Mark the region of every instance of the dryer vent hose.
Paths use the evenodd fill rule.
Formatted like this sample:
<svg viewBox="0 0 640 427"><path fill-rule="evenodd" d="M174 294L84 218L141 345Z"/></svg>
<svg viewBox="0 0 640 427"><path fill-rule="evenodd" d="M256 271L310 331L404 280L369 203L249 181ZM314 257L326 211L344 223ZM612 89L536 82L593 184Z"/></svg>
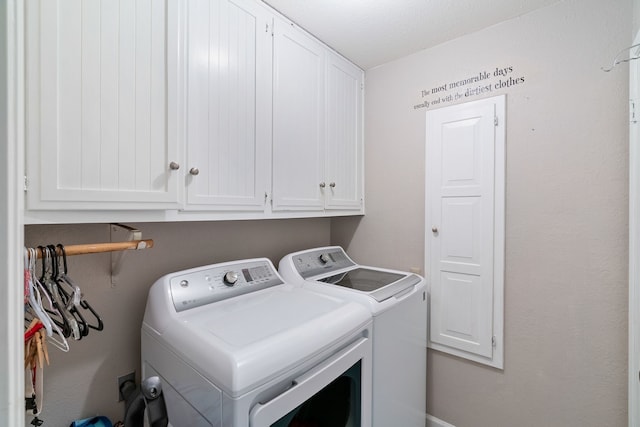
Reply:
<svg viewBox="0 0 640 427"><path fill-rule="evenodd" d="M120 389L122 395L125 399L125 408L124 427L143 427L145 409L147 409L148 419L150 427L168 427L168 419L166 406L159 377L150 377L142 381L141 387L139 387L132 381L126 381L121 384Z"/></svg>

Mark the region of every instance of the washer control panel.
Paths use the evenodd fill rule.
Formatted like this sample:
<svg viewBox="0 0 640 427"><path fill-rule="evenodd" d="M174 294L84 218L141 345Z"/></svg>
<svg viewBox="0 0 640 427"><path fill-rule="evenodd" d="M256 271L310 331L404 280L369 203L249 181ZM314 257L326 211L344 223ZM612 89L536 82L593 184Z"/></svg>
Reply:
<svg viewBox="0 0 640 427"><path fill-rule="evenodd" d="M178 273L170 278L170 291L174 307L177 312L198 307L215 302L284 283L268 259L260 259L247 261L219 264L197 268Z"/></svg>
<svg viewBox="0 0 640 427"><path fill-rule="evenodd" d="M343 269L349 267L356 265L346 254L342 248L336 247L331 248L321 248L295 254L292 258L293 263L298 273L305 279L322 274Z"/></svg>

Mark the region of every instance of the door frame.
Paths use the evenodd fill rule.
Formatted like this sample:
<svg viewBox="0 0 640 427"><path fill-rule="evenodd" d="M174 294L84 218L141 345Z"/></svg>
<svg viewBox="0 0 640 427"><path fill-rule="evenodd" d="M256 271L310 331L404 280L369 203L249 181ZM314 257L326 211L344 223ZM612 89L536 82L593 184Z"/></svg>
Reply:
<svg viewBox="0 0 640 427"><path fill-rule="evenodd" d="M7 350L0 353L0 371L7 373L0 382L0 425L21 426L25 422L24 399L24 382L22 320L23 311L22 264L22 250L24 234L23 219L23 195L21 179L24 174L24 157L23 76L23 49L22 22L24 5L22 0L7 0L0 3L0 96L0 139L0 166L3 177L0 182L0 236L4 237L0 246L0 275L4 283L0 287L0 344Z"/></svg>
<svg viewBox="0 0 640 427"><path fill-rule="evenodd" d="M640 123L630 115L629 140L629 320L629 328L628 397L629 426L640 425L640 328ZM636 61L630 61L629 93L630 103L638 107L640 99L640 63ZM640 43L640 30L636 35L633 44Z"/></svg>

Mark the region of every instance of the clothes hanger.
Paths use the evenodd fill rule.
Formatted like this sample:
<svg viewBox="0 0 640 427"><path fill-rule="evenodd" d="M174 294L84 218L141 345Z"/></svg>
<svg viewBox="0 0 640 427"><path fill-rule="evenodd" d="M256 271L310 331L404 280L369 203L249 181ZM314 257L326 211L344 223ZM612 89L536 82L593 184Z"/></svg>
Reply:
<svg viewBox="0 0 640 427"><path fill-rule="evenodd" d="M41 275L38 281L41 285L50 304L45 310L49 315L53 323L57 325L62 331L64 337L66 338L71 335L71 328L62 313L61 310L62 303L54 299L52 284L49 283L48 276L50 276L49 263L49 254L48 249L42 246L37 246L42 255L41 260Z"/></svg>
<svg viewBox="0 0 640 427"><path fill-rule="evenodd" d="M29 285L30 291L29 295L30 301L29 306L36 312L38 317L45 327L50 342L59 349L64 352L68 352L70 348L68 343L62 331L58 325L52 321L49 315L42 304L42 296L43 294L50 307L50 311L55 312L57 311L44 287L38 279L35 273L35 267L37 255L35 249L29 248L28 252L29 254Z"/></svg>
<svg viewBox="0 0 640 427"><path fill-rule="evenodd" d="M63 245L59 244L55 247L52 245L49 246L50 250L54 256L54 261L53 276L54 280L58 286L62 298L65 303L65 308L75 319L78 323L80 334L80 339L89 334L89 327L79 310L82 294L80 288L71 281L67 274L66 254ZM63 261L63 268L60 267L60 262L61 257ZM57 254L56 248L60 248L60 254Z"/></svg>
<svg viewBox="0 0 640 427"><path fill-rule="evenodd" d="M104 324L100 316L99 315L86 300L82 299L80 302L81 307L85 309L90 311L97 321L97 325L87 324L88 327L95 330L100 331L104 330Z"/></svg>
<svg viewBox="0 0 640 427"><path fill-rule="evenodd" d="M48 336L51 336L53 332L51 320L42 307L39 293L34 288L33 279L33 270L31 269L33 257L30 257L30 253L25 247L24 257L25 273L26 289L28 290L27 301L31 309L34 313L35 317L39 318L43 325Z"/></svg>
<svg viewBox="0 0 640 427"><path fill-rule="evenodd" d="M55 253L55 246L52 254L50 246L46 247L39 246L43 254L42 261L42 276L40 280L43 284L53 302L53 305L57 310L60 315L60 319L52 318L53 322L62 328L63 333L66 338L71 336L78 341L81 337L80 329L76 320L65 308L66 304L62 299L58 286L53 277L55 265L53 261Z"/></svg>
<svg viewBox="0 0 640 427"><path fill-rule="evenodd" d="M55 273L55 279L57 283L61 283L69 287L71 292L70 301L66 304L73 304L73 306L79 306L82 295L81 289L68 277L67 272L68 271L67 266L66 253L63 245L59 244L55 247L59 249L60 254L56 256ZM60 262L60 258L62 258L62 267L61 269Z"/></svg>
<svg viewBox="0 0 640 427"><path fill-rule="evenodd" d="M64 247L61 243L56 246L60 250L63 261L63 270L61 276L67 283L73 286L77 289L77 293L80 307L84 309L89 311L95 318L98 324L94 325L87 323L88 327L95 330L102 331L104 328L104 324L101 318L97 312L93 308L83 297L79 287L75 285L67 273L68 271L66 257L66 252Z"/></svg>
<svg viewBox="0 0 640 427"><path fill-rule="evenodd" d="M81 292L79 288L76 290L73 286L69 285L61 279L60 258L54 245L48 245L47 247L51 256L52 270L51 277L56 286L57 291L63 304L64 314L71 326L75 339L79 340L88 335L89 331L86 322L83 317L79 312L77 308L79 301ZM78 333L76 338L75 330L76 324ZM66 286L70 287L68 291L64 288Z"/></svg>

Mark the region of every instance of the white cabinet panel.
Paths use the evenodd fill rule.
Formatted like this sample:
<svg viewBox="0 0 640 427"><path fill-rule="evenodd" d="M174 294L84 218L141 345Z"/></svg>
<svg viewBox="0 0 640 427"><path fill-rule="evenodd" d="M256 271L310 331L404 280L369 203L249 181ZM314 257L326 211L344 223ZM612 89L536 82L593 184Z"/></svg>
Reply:
<svg viewBox="0 0 640 427"><path fill-rule="evenodd" d="M252 0L195 0L188 3L187 48L187 165L185 169L187 189L187 209L219 209L264 210L266 193L269 189L270 156L271 60L272 36L269 28L272 16Z"/></svg>
<svg viewBox="0 0 640 427"><path fill-rule="evenodd" d="M481 117L472 117L464 120L456 120L442 124L442 139L447 143L442 145L442 185L443 191L453 192L460 188L466 194L480 194L480 186L482 182L483 167L482 162L483 157L482 146L477 146L477 139L482 131L486 131L486 123L482 122Z"/></svg>
<svg viewBox="0 0 640 427"><path fill-rule="evenodd" d="M273 145L273 210L322 210L324 206L322 188L327 186L324 177L324 86L325 47L290 24L276 19L274 30Z"/></svg>
<svg viewBox="0 0 640 427"><path fill-rule="evenodd" d="M173 207L177 205L178 176L168 166L177 159L176 112L177 23L176 2L143 0L90 2L75 0L42 0L26 2L26 36L27 174L29 182L26 205L30 209L141 209Z"/></svg>
<svg viewBox="0 0 640 427"><path fill-rule="evenodd" d="M441 263L461 263L480 269L482 255L481 234L482 205L483 201L481 197L450 197L442 199L440 219L434 214L434 223L441 223L439 241ZM480 270L475 273L480 275Z"/></svg>
<svg viewBox="0 0 640 427"><path fill-rule="evenodd" d="M502 315L504 233L504 96L439 109L427 113L426 178L426 264L429 271L431 299L430 347L497 367L502 365Z"/></svg>
<svg viewBox="0 0 640 427"><path fill-rule="evenodd" d="M327 209L354 209L358 210L362 208L363 177L363 142L362 135L363 71L344 59L334 54L327 54L326 125L326 179L327 185L324 189Z"/></svg>
<svg viewBox="0 0 640 427"><path fill-rule="evenodd" d="M273 211L294 210L320 211L325 210L363 211L363 150L362 129L363 71L307 36L304 32L284 22L276 21L274 44L273 164Z"/></svg>
<svg viewBox="0 0 640 427"><path fill-rule="evenodd" d="M491 336L486 336L487 332L484 323L476 321L487 313L479 313L485 305L483 299L483 288L480 276L441 271L439 278L442 284L438 289L439 293L434 295L432 300L437 302L437 308L445 307L445 310L440 310L440 316L432 318L432 322L437 322L439 333L447 338L447 341L453 344L460 349L489 358L492 357Z"/></svg>
<svg viewBox="0 0 640 427"><path fill-rule="evenodd" d="M26 123L26 210L31 221L91 222L126 218L162 220L275 218L363 214L363 72L260 1L250 0L34 0L25 3Z"/></svg>

